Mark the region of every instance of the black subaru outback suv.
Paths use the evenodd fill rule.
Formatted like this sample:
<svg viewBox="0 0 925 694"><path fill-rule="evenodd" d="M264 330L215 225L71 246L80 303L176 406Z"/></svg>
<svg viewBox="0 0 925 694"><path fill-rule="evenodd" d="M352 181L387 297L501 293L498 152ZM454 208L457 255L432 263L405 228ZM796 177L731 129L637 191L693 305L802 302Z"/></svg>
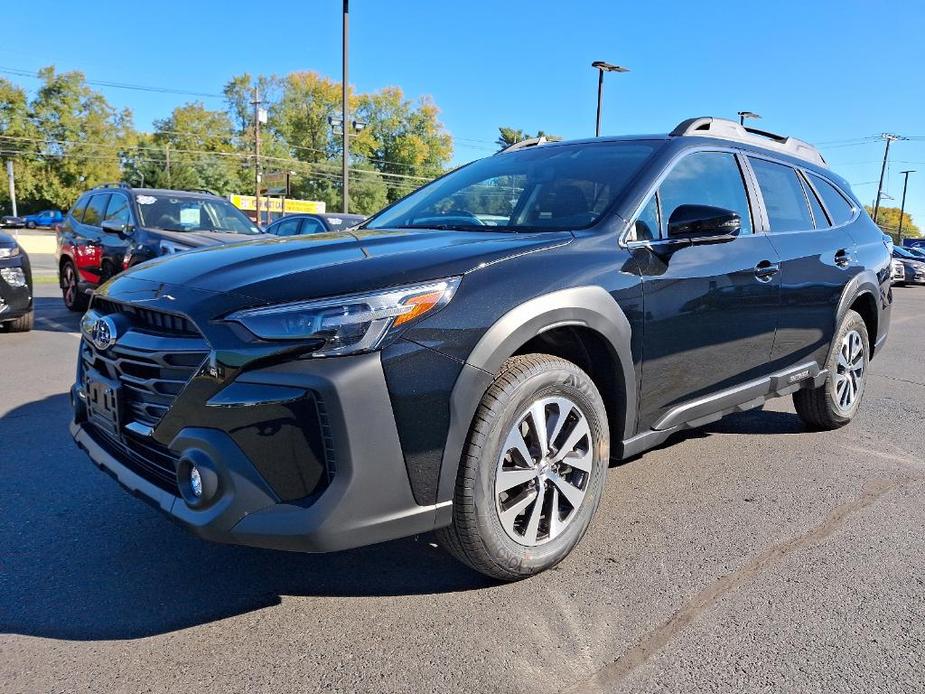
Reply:
<svg viewBox="0 0 925 694"><path fill-rule="evenodd" d="M519 579L555 565L580 541L600 501L609 462L642 453L677 432L791 393L799 416L812 428L833 429L853 419L864 395L867 367L887 336L891 304L890 257L881 235L847 185L809 144L716 119L683 121L670 135L524 144L465 166L421 188L350 232L261 239L157 259L124 273L100 288L83 320L71 434L97 465L206 539L296 551L332 551L437 529L444 547L473 568L503 580Z"/></svg>

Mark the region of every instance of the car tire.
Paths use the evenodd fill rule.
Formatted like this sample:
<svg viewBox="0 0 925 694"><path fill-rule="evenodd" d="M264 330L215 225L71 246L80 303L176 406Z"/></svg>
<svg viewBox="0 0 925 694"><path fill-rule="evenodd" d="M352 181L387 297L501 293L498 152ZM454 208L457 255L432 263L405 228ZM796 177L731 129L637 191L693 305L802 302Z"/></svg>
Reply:
<svg viewBox="0 0 925 694"><path fill-rule="evenodd" d="M36 227L36 223L32 221L28 221L25 226L29 229L35 229Z"/></svg>
<svg viewBox="0 0 925 694"><path fill-rule="evenodd" d="M832 430L848 424L857 413L864 394L870 354L870 343L865 322L857 312L848 309L835 335L826 365L828 374L824 383L817 388L798 390L793 396L794 406L799 417L814 430Z"/></svg>
<svg viewBox="0 0 925 694"><path fill-rule="evenodd" d="M64 304L70 311L84 313L89 305L89 299L86 294L81 292L79 286L79 277L75 266L69 259L62 264L60 272L60 282Z"/></svg>
<svg viewBox="0 0 925 694"><path fill-rule="evenodd" d="M458 472L454 496L452 525L437 532L438 540L453 556L472 568L495 579L507 581L520 580L555 566L570 553L585 533L601 498L609 462L609 427L603 399L589 376L574 363L547 354L530 354L509 358L483 397L475 415Z"/></svg>
<svg viewBox="0 0 925 694"><path fill-rule="evenodd" d="M9 332L28 332L33 329L34 321L34 311L30 310L29 312L15 319L5 322L2 326Z"/></svg>

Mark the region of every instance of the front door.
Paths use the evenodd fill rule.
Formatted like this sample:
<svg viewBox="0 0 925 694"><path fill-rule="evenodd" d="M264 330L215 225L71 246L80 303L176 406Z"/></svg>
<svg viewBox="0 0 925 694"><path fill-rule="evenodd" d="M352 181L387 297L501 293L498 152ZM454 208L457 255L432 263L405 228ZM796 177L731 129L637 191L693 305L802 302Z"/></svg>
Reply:
<svg viewBox="0 0 925 694"><path fill-rule="evenodd" d="M677 407L771 373L768 366L780 302L780 282L778 258L765 233L754 233L753 217L740 160L735 153L719 151L698 151L684 157L672 168L635 223L637 242L631 244L642 274L644 313L643 361L639 405L639 430L665 425L665 415ZM741 229L729 239L680 242L667 238L667 225L674 211L682 205L706 205L734 211L741 217Z"/></svg>

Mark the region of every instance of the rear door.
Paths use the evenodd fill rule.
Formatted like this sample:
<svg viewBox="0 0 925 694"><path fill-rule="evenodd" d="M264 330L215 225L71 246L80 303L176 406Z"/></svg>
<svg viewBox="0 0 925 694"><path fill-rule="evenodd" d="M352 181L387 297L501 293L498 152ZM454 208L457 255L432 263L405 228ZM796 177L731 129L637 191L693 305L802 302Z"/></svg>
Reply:
<svg viewBox="0 0 925 694"><path fill-rule="evenodd" d="M754 203L746 189L742 157L731 151L696 151L676 162L639 214L634 229L635 240L629 243L642 273L644 300L643 364L639 408L639 428L667 428L681 422L693 401L767 375L780 299L776 254L764 233L755 233L752 210ZM674 211L682 205L707 205L737 212L742 226L731 238L681 242L666 237L666 229Z"/></svg>
<svg viewBox="0 0 925 694"><path fill-rule="evenodd" d="M811 360L823 365L834 333L837 307L845 285L861 269L854 257L855 243L848 230L844 213L827 210L802 172L783 162L749 155L749 164L755 176L766 214L762 223L768 231L768 237L781 259L781 287L782 305L771 359L787 366ZM854 214L846 202L842 201L848 209L848 217L853 218Z"/></svg>

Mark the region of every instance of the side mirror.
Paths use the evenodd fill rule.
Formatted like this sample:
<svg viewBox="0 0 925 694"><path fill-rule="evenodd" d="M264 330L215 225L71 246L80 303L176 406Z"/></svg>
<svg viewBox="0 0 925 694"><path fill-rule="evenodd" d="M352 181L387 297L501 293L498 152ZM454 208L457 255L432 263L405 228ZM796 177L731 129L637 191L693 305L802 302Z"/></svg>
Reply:
<svg viewBox="0 0 925 694"><path fill-rule="evenodd" d="M118 235L121 239L132 233L132 227L116 220L104 220L101 224L101 228L103 232Z"/></svg>
<svg viewBox="0 0 925 694"><path fill-rule="evenodd" d="M674 210L668 222L668 238L683 239L704 239L734 236L741 230L741 217L734 211L718 207L703 205L681 205Z"/></svg>

